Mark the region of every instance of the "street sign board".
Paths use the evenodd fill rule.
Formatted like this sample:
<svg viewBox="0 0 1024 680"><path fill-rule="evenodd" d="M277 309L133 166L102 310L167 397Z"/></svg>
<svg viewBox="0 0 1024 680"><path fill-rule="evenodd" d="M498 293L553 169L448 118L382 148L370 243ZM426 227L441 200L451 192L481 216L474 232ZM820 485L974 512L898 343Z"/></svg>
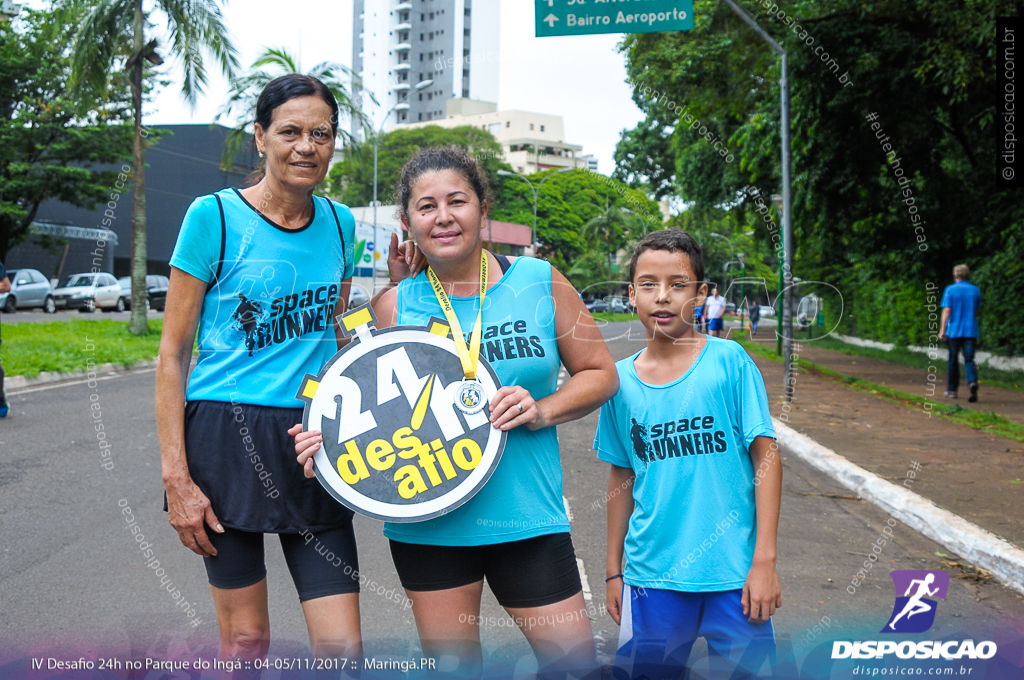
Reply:
<svg viewBox="0 0 1024 680"><path fill-rule="evenodd" d="M693 30L693 0L535 0L535 36L540 37L616 33L639 33Z"/></svg>

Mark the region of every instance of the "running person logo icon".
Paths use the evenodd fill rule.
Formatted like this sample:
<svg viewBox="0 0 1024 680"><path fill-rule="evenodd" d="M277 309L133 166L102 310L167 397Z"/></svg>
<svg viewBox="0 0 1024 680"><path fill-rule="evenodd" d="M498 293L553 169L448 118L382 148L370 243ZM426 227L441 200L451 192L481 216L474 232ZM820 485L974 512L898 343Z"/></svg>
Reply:
<svg viewBox="0 0 1024 680"><path fill-rule="evenodd" d="M942 570L898 570L890 573L897 595L892 615L881 632L888 633L918 633L926 631L933 625L937 608L937 600L928 598L946 599L950 576Z"/></svg>

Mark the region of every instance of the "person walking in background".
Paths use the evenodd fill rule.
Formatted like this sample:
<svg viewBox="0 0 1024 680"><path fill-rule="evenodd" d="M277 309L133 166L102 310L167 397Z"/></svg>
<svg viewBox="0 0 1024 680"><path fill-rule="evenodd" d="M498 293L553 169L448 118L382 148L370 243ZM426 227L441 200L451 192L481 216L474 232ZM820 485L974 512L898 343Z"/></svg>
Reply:
<svg viewBox="0 0 1024 680"><path fill-rule="evenodd" d="M721 337L721 333L724 327L724 316L726 309L726 301L725 297L718 294L718 290L715 284L710 285L711 294L707 299L705 306L705 315L708 320L708 331L715 337Z"/></svg>
<svg viewBox="0 0 1024 680"><path fill-rule="evenodd" d="M696 308L694 314L695 324L695 328L697 332L705 332L704 325L706 321L704 315L705 307L704 303Z"/></svg>
<svg viewBox="0 0 1024 680"><path fill-rule="evenodd" d="M9 404L7 400L7 395L4 386L4 371L1 359L0 361L0 418L5 418L9 411ZM11 288L7 272L2 262L0 262L0 294L9 292ZM0 345L2 345L2 338L0 338Z"/></svg>
<svg viewBox="0 0 1024 680"><path fill-rule="evenodd" d="M961 264L953 268L955 283L945 288L941 303L942 310L940 325L939 338L946 340L949 354L947 369L947 390L944 396L956 399L960 380L958 354L963 351L968 386L970 390L969 402L976 402L979 387L977 366L974 359L976 342L979 336L977 315L981 302L981 294L979 288L969 282L970 271L967 265Z"/></svg>
<svg viewBox="0 0 1024 680"><path fill-rule="evenodd" d="M748 313L750 324L750 337L755 337L757 332L757 328L760 316L760 305L756 300L748 301Z"/></svg>

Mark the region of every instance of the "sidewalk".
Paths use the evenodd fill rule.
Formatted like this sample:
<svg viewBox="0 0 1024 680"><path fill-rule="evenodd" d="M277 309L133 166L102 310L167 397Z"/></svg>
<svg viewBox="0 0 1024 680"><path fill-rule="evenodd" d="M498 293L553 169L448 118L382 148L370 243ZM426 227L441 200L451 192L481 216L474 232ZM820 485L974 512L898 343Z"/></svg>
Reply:
<svg viewBox="0 0 1024 680"><path fill-rule="evenodd" d="M961 364L961 382L958 399L950 399L943 396L946 388L946 361L942 359L933 362L936 377L934 381L928 382L928 371L904 366L879 360L816 347L814 341L806 342L795 336L793 341L801 344L800 358L846 375L866 380L943 404L957 404L963 408L979 412L992 411L1010 420L1024 425L1024 393L985 385L980 386L978 403L968 403L969 393ZM766 333L764 338L759 337L754 340L765 347L775 348L775 335ZM984 368L979 368L980 377L984 380Z"/></svg>
<svg viewBox="0 0 1024 680"><path fill-rule="evenodd" d="M916 463L921 466L910 490L1024 549L1024 445L1002 437L991 435L929 414L916 407L905 406L852 389L812 371L795 371L795 393L791 411L783 411L782 363L751 355L766 381L772 416L787 415L789 426L842 455L854 463L890 481L901 483ZM797 340L799 356L836 370L916 394L925 394L925 382L920 376L926 372L817 349ZM1004 394L1020 397L1015 393L999 390Z"/></svg>

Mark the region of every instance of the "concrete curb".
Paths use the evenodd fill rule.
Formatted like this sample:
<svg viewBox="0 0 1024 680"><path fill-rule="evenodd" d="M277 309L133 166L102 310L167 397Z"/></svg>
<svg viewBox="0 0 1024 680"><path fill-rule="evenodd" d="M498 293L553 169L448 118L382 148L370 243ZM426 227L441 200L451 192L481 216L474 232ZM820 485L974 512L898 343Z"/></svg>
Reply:
<svg viewBox="0 0 1024 680"><path fill-rule="evenodd" d="M983 529L959 516L941 508L931 501L901 486L892 483L854 464L847 459L773 418L773 422L779 444L865 499L875 504L909 527L934 540L972 564L988 570L1005 585L1024 595L1024 552L1004 539Z"/></svg>
<svg viewBox="0 0 1024 680"><path fill-rule="evenodd" d="M28 378L21 376L9 376L4 379L5 388L9 390L17 390L42 384L78 380L88 377L89 371L77 371L68 373L54 372L41 372L38 377ZM107 363L100 365L96 365L92 372L96 376L106 375L110 373L117 373L140 369L157 367L157 358L126 366Z"/></svg>

